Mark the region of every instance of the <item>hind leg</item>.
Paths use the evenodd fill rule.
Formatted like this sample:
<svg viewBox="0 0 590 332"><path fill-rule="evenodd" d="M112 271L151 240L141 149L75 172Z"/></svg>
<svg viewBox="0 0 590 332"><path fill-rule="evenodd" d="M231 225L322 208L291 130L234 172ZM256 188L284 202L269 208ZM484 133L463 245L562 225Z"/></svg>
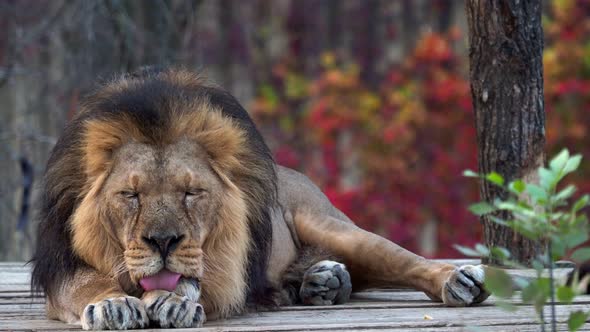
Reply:
<svg viewBox="0 0 590 332"><path fill-rule="evenodd" d="M341 257L352 277L355 289L402 286L409 287L423 291L432 299L442 301L449 306L464 306L482 302L490 295L483 289L484 271L482 266L463 266L458 268L453 265L427 260L404 249L394 243L375 234L362 230L352 223L329 216L317 216L305 213L294 216L294 223L297 233L301 242L309 245L320 246Z"/></svg>
<svg viewBox="0 0 590 332"><path fill-rule="evenodd" d="M352 291L352 287L350 275L344 264L330 260L324 260L317 263L311 267L305 272L299 294L302 304L323 305L341 304L348 301Z"/></svg>

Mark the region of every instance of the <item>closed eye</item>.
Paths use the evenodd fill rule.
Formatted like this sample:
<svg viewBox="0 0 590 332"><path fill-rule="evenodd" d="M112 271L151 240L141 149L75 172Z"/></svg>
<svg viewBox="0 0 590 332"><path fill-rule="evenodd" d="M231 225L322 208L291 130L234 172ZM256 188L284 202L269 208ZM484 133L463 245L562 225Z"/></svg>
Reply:
<svg viewBox="0 0 590 332"><path fill-rule="evenodd" d="M138 198L139 193L132 191L121 191L119 194L124 197L130 199L134 199Z"/></svg>
<svg viewBox="0 0 590 332"><path fill-rule="evenodd" d="M194 188L189 190L188 189L185 193L185 196L189 197L194 196L200 196L207 192L206 191L205 189L198 188Z"/></svg>

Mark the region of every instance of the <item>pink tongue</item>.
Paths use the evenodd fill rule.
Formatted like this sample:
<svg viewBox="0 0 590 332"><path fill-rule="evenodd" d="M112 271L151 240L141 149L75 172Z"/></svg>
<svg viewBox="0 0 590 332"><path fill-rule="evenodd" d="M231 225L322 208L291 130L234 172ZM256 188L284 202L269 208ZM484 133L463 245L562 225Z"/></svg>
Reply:
<svg viewBox="0 0 590 332"><path fill-rule="evenodd" d="M145 291L150 291L158 289L162 290L173 291L175 290L181 275L177 273L172 272L166 269L164 269L152 276L142 278L139 282Z"/></svg>

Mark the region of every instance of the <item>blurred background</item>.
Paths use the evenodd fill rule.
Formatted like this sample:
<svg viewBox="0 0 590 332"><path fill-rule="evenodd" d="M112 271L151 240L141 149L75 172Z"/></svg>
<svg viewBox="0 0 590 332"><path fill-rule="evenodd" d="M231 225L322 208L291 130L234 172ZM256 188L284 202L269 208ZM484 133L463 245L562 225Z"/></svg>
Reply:
<svg viewBox="0 0 590 332"><path fill-rule="evenodd" d="M363 227L428 257L459 257L452 244L470 245L481 240L481 225L465 208L478 199L478 183L460 176L464 169L477 169L475 129L469 88L466 20L463 0L205 0L197 1L165 0L121 1L2 0L0 10L0 260L29 260L33 246L37 191L49 153L65 124L77 111L79 100L101 79L146 65L181 65L204 73L209 79L233 93L255 119L279 163L305 172L321 187L333 203ZM590 2L586 0L547 0L543 19L545 38L544 68L548 154L566 147L587 157L585 165L575 180L582 191L590 191L590 60Z"/></svg>

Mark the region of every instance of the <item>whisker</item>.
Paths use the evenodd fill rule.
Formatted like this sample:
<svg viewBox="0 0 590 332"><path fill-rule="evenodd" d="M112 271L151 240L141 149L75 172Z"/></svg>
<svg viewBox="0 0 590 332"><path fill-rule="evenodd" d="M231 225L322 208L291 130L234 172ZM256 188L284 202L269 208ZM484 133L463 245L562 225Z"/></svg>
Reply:
<svg viewBox="0 0 590 332"><path fill-rule="evenodd" d="M126 264L123 256L120 256L116 258L117 263L113 266L113 270L111 272L113 276L113 277L117 278L123 274L127 272L128 272Z"/></svg>

